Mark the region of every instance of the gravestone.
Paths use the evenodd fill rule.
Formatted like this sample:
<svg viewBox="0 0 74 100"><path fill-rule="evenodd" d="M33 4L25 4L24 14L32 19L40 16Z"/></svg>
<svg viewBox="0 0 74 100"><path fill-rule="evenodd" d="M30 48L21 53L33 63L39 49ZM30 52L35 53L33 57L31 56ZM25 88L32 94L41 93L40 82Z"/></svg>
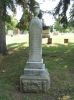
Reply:
<svg viewBox="0 0 74 100"><path fill-rule="evenodd" d="M41 20L37 17L37 13L36 14L36 16L31 20L29 30L29 56L28 60L24 69L24 76L23 74L20 78L20 87L21 91L26 92L47 92L49 90L50 84L50 80L48 71L45 67L45 64L43 63L42 54L42 24ZM38 12L37 10L36 8L36 13L37 11Z"/></svg>
<svg viewBox="0 0 74 100"><path fill-rule="evenodd" d="M68 43L68 39L64 39L64 43Z"/></svg>
<svg viewBox="0 0 74 100"><path fill-rule="evenodd" d="M52 44L52 38L48 37L48 43L46 44Z"/></svg>

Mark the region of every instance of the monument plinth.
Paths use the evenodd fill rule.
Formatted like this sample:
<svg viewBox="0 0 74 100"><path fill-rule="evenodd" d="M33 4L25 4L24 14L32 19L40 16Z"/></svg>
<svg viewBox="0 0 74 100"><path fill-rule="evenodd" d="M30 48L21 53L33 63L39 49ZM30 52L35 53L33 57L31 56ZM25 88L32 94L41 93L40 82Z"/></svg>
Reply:
<svg viewBox="0 0 74 100"><path fill-rule="evenodd" d="M42 24L40 19L36 16L31 20L29 30L29 56L28 60L24 69L24 76L23 74L20 78L20 89L24 92L39 92L39 91L43 92L47 92L49 90L50 84L50 80L48 71L45 67L45 64L43 63L42 54Z"/></svg>

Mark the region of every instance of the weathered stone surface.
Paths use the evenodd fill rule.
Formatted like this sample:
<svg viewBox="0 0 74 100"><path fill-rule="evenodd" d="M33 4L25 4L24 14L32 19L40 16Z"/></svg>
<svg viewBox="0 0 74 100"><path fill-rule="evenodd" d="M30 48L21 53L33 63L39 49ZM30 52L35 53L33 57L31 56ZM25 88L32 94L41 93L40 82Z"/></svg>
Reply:
<svg viewBox="0 0 74 100"><path fill-rule="evenodd" d="M37 69L42 69L43 65L44 64L40 62L36 62L32 63L34 62L29 62L29 64L28 62L26 66L27 68L31 68L34 69L32 68L36 69L39 68Z"/></svg>
<svg viewBox="0 0 74 100"><path fill-rule="evenodd" d="M36 18L33 18L30 24L29 35L29 49L30 47L29 52L29 62L38 62L42 61L42 45L41 47L42 41L42 25L40 19L38 17L34 17Z"/></svg>
<svg viewBox="0 0 74 100"><path fill-rule="evenodd" d="M50 87L50 83L49 74L47 70L46 68L45 70L45 64L43 64L42 53L42 24L39 18L37 16L35 17L31 20L29 34L29 58L24 69L24 76L23 74L20 78L20 87L21 91L26 92L40 92L38 91L44 92L48 91L49 87Z"/></svg>
<svg viewBox="0 0 74 100"><path fill-rule="evenodd" d="M26 67L24 68L30 68L35 69L39 68L37 69L42 69L43 65L43 59L39 61L34 62L36 61L29 61L26 63ZM35 59L36 59L36 58L35 57Z"/></svg>
<svg viewBox="0 0 74 100"><path fill-rule="evenodd" d="M47 92L48 91L50 87L50 83L49 74L47 70L45 68L45 72L44 70L41 76L41 73L40 75L36 74L35 75L31 74L27 74L27 73L21 76L20 79L21 91L26 92Z"/></svg>

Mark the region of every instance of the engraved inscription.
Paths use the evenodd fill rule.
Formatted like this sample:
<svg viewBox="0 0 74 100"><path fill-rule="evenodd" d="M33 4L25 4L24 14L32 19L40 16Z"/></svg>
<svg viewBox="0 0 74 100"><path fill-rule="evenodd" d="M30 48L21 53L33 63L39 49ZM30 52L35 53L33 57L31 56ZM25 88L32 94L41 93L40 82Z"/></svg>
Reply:
<svg viewBox="0 0 74 100"><path fill-rule="evenodd" d="M23 85L24 91L28 90L26 91L42 91L42 82L37 80L23 80L22 83L23 81Z"/></svg>

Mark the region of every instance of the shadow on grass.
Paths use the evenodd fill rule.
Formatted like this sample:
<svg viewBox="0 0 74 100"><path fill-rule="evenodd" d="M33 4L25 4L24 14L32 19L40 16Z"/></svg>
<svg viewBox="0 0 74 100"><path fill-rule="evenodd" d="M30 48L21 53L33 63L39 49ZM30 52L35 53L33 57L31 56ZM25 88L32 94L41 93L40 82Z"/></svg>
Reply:
<svg viewBox="0 0 74 100"><path fill-rule="evenodd" d="M70 44L66 46L64 45L55 44L59 46L49 46L49 48L47 44L47 46L43 46L43 56L44 62L49 71L51 80L51 84L50 89L48 94L24 94L19 92L19 77L24 73L23 70L25 66L26 62L28 58L28 56L29 48L24 45L26 44L22 43L17 43L9 45L8 44L9 55L6 56L1 58L0 56L0 98L4 98L0 100L74 100L74 44ZM6 98L8 99L5 99Z"/></svg>
<svg viewBox="0 0 74 100"><path fill-rule="evenodd" d="M13 50L18 49L16 50L21 49L26 47L25 44L26 46L26 42L22 42L24 43L15 43L7 45L7 46L9 50Z"/></svg>
<svg viewBox="0 0 74 100"><path fill-rule="evenodd" d="M23 73L24 69L28 56L28 47L26 47L25 48L24 43L19 44L21 43L18 44L16 43L14 44L8 45L8 49L9 53L8 55L1 58L1 56L0 59L1 59L0 64L0 87L2 87L0 89L2 89L6 86L1 86L2 85L7 85L8 88L11 86L13 87L13 86L17 88L19 88L19 82L20 74L21 76L24 72ZM10 85L8 87L7 83L8 84Z"/></svg>

